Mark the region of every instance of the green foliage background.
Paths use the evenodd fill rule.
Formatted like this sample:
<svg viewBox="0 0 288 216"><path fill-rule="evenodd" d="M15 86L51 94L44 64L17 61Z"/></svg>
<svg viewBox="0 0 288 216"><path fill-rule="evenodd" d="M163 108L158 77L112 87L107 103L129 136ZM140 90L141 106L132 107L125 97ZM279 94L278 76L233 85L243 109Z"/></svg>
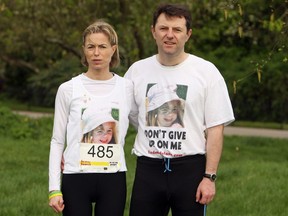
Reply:
<svg viewBox="0 0 288 216"><path fill-rule="evenodd" d="M81 35L84 29L96 19L103 18L114 26L119 36L119 45L122 63L120 67L112 70L122 75L133 62L156 53L156 47L150 32L150 27L152 20L152 13L158 4L167 1L157 0L135 1L123 0L39 0L35 1L21 0L0 0L0 94L4 94L9 98L13 98L29 104L49 107L53 107L55 95L58 87L61 83L86 70L80 63L81 49ZM245 0L170 0L171 3L185 3L191 12L193 34L187 45L186 51L212 61L219 69L225 78L236 115L236 119L241 120L287 122L288 110L287 64L288 60L288 2L284 0Z"/></svg>

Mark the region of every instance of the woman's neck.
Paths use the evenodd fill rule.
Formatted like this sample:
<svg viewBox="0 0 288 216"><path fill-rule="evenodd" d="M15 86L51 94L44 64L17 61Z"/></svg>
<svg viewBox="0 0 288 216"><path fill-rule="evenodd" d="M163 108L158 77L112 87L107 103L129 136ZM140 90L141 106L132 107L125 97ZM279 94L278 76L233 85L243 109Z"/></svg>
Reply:
<svg viewBox="0 0 288 216"><path fill-rule="evenodd" d="M84 75L91 79L96 80L107 80L111 79L114 76L113 73L112 73L108 71L105 72L93 71L88 70L85 74L84 72Z"/></svg>

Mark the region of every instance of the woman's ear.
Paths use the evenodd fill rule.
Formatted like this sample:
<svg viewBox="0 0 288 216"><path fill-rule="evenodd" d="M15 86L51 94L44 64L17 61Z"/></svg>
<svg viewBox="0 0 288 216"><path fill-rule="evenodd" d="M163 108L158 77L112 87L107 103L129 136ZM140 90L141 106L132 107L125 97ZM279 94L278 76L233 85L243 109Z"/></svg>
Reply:
<svg viewBox="0 0 288 216"><path fill-rule="evenodd" d="M113 53L115 52L118 46L117 45L113 45L112 47Z"/></svg>

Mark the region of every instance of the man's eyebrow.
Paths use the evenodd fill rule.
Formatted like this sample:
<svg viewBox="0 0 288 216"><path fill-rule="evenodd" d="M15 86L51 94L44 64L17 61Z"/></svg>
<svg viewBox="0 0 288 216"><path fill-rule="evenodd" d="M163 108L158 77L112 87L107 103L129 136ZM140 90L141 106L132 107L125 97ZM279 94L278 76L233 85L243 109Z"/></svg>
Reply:
<svg viewBox="0 0 288 216"><path fill-rule="evenodd" d="M164 24L160 24L159 27L166 27L168 26Z"/></svg>

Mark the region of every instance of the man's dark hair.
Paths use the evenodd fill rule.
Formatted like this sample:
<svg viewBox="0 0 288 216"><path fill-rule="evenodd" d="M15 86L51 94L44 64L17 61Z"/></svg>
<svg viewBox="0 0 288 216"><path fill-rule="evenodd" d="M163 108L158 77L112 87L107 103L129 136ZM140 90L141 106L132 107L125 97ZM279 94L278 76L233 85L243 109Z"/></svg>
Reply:
<svg viewBox="0 0 288 216"><path fill-rule="evenodd" d="M186 25L187 31L191 28L191 15L189 11L186 6L182 5L172 4L160 4L154 13L153 16L153 26L155 27L156 24L159 16L163 13L167 16L170 17L184 17L186 21Z"/></svg>

